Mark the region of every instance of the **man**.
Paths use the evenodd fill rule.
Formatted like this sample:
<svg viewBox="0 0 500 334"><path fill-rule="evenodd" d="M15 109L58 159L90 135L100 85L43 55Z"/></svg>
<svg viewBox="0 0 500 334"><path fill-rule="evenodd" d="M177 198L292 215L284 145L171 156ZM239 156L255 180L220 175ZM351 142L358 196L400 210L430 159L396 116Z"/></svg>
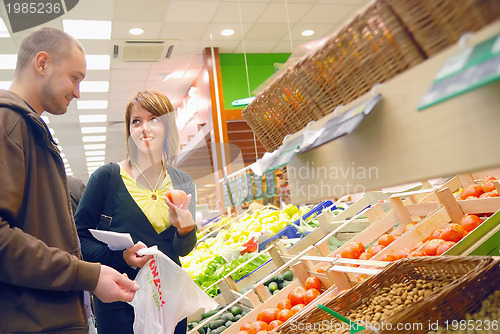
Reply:
<svg viewBox="0 0 500 334"><path fill-rule="evenodd" d="M110 267L81 260L77 233L70 207L70 200L64 168L59 152L45 124L39 116L45 111L55 115L64 114L72 98L80 98L79 85L86 75L85 52L80 43L62 31L50 28L42 28L28 35L21 43L12 85L8 91L0 90L0 289L0 333L88 333L88 324L83 299L83 290L91 291L103 301L131 301L139 286Z"/></svg>

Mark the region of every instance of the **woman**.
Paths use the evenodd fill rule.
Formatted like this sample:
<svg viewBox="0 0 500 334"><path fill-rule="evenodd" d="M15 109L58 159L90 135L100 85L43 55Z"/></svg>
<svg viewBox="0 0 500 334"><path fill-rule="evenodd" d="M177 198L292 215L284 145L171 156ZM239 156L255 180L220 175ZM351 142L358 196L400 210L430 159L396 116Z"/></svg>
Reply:
<svg viewBox="0 0 500 334"><path fill-rule="evenodd" d="M119 174L117 164L104 165L94 172L88 182L78 207L75 218L85 260L109 265L134 279L138 271L152 256L136 256L136 250L155 245L180 266L179 256L185 256L194 248L196 241L194 217L195 212L195 187L193 181L185 172L170 166L178 150L178 135L172 105L166 96L156 91L141 91L128 104L125 117L127 140L128 158L119 163ZM94 297L97 322L99 334L113 333L133 333L134 308L126 303L119 302L106 304ZM112 251L105 245L94 238L88 230L96 228L129 233L136 244L124 251ZM175 206L165 197L167 190L180 189L188 194L185 203ZM186 333L187 322L186 318L177 325L175 333Z"/></svg>

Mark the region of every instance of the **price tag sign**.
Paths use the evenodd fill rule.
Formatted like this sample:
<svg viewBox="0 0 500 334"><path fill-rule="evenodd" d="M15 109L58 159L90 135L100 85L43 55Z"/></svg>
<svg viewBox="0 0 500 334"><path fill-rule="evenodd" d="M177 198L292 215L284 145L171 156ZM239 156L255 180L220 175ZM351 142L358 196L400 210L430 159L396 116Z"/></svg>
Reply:
<svg viewBox="0 0 500 334"><path fill-rule="evenodd" d="M475 46L465 49L449 58L437 74L429 90L425 93L420 102L417 109L422 110L429 107L457 96L500 79L500 34Z"/></svg>
<svg viewBox="0 0 500 334"><path fill-rule="evenodd" d="M263 197L263 189L262 176L258 175L254 175L255 196L256 199L262 199Z"/></svg>
<svg viewBox="0 0 500 334"><path fill-rule="evenodd" d="M229 194L228 183L223 183L222 185L223 191L224 203L225 207L231 207L232 205Z"/></svg>
<svg viewBox="0 0 500 334"><path fill-rule="evenodd" d="M246 187L246 202L251 202L254 200L253 187L252 177L251 173L246 173L245 178L246 176L246 183L245 181Z"/></svg>
<svg viewBox="0 0 500 334"><path fill-rule="evenodd" d="M245 190L243 176L239 176L241 177L238 177L236 187L237 187L238 199L238 204L243 204L245 201Z"/></svg>
<svg viewBox="0 0 500 334"><path fill-rule="evenodd" d="M230 180L229 183L229 189L230 193L231 201L233 204L234 205L238 205L237 199L238 200L236 192L236 189L235 180Z"/></svg>
<svg viewBox="0 0 500 334"><path fill-rule="evenodd" d="M274 171L269 171L265 173L266 191L268 197L276 196L277 192L276 185L276 181L274 173Z"/></svg>

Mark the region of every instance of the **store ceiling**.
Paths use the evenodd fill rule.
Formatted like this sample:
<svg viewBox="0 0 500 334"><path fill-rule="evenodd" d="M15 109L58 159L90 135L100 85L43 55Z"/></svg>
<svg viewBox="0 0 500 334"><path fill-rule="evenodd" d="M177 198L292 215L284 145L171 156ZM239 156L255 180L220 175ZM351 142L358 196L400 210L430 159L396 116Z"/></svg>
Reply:
<svg viewBox="0 0 500 334"><path fill-rule="evenodd" d="M137 90L155 88L167 94L175 106L179 105L203 66L202 53L205 47L218 47L221 53L277 53L290 52L302 44L331 34L341 25L353 17L355 13L365 6L368 0L187 0L81 0L71 11L44 25L63 29L62 20L112 20L111 40L80 39L89 55L109 55L111 60L109 70L88 70L86 81L109 81L109 92L82 92L80 100L105 100L108 104L105 109L79 110L74 100L63 117L48 115L49 125L60 144L73 174L86 181L89 173L81 130L82 126L106 126L105 153L104 162L120 161L125 158L126 153L123 118L126 103ZM123 46L125 41L166 41L165 45L174 45L170 58L152 62L129 62L113 58L114 45ZM25 30L0 39L0 54L16 54L20 40L32 30ZM89 124L80 123L80 115L107 114L107 121L103 123ZM0 88L7 89L14 71L9 69L0 69ZM130 35L129 30L137 27L142 28L145 32L139 36ZM223 37L219 32L228 28L234 29L235 35ZM307 29L315 30L315 34L309 37L301 37L301 32ZM0 17L8 23L4 4L0 8ZM181 74L180 78L172 76L165 82L164 77L176 72Z"/></svg>

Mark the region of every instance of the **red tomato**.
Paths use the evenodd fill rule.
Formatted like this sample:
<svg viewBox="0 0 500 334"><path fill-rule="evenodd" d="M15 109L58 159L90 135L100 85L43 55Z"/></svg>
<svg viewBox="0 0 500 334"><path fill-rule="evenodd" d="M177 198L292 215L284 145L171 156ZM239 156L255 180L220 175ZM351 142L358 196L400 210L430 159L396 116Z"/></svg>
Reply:
<svg viewBox="0 0 500 334"><path fill-rule="evenodd" d="M321 293L318 289L312 288L308 290L307 289L304 299L304 301L306 305L313 301L316 298L321 295Z"/></svg>
<svg viewBox="0 0 500 334"><path fill-rule="evenodd" d="M325 273L325 271L332 265L323 265L319 267L316 271L318 273Z"/></svg>
<svg viewBox="0 0 500 334"><path fill-rule="evenodd" d="M436 255L437 249L441 244L445 242L445 240L439 239L432 239L426 243L422 250L424 254L428 256L432 256Z"/></svg>
<svg viewBox="0 0 500 334"><path fill-rule="evenodd" d="M441 232L440 237L440 239L442 239L446 241L452 241L457 242L461 240L466 234L466 232L462 226L458 224L452 223L451 223Z"/></svg>
<svg viewBox="0 0 500 334"><path fill-rule="evenodd" d="M481 185L483 192L488 193L486 192L490 192L496 189L493 183L496 179L495 177L491 176L485 176L487 177L483 178Z"/></svg>
<svg viewBox="0 0 500 334"><path fill-rule="evenodd" d="M284 322L280 320L275 320L271 322L268 327L268 330L272 330L276 328L282 324Z"/></svg>
<svg viewBox="0 0 500 334"><path fill-rule="evenodd" d="M410 258L416 257L425 256L425 255L422 250L414 250L410 252L407 257ZM434 239L437 240L439 239Z"/></svg>
<svg viewBox="0 0 500 334"><path fill-rule="evenodd" d="M278 314L278 319L276 320L279 320L283 322L285 322L291 317L294 315L293 311L292 311L288 309L282 309Z"/></svg>
<svg viewBox="0 0 500 334"><path fill-rule="evenodd" d="M306 288L302 286L300 286L293 289L290 293L288 297L290 299L292 306L299 304L304 304L304 297L306 292Z"/></svg>
<svg viewBox="0 0 500 334"><path fill-rule="evenodd" d="M167 191L166 195L170 202L177 206L180 206L185 203L185 202L187 198L187 194L183 191L174 189L172 190Z"/></svg>
<svg viewBox="0 0 500 334"><path fill-rule="evenodd" d="M365 260L369 260L372 256L371 254L367 252L362 252L364 253L361 253L358 259Z"/></svg>
<svg viewBox="0 0 500 334"><path fill-rule="evenodd" d="M395 261L397 260L396 256L395 256L391 254L385 254L385 256L384 254L380 260L383 261L385 261L390 262Z"/></svg>
<svg viewBox="0 0 500 334"><path fill-rule="evenodd" d="M265 309L257 315L257 320L259 321L263 321L267 324L268 324L272 321L277 319L277 316L280 310L279 308L268 308L266 309Z"/></svg>
<svg viewBox="0 0 500 334"><path fill-rule="evenodd" d="M360 253L357 248L353 248L352 246L346 246L342 249L341 253L341 256L342 258L357 259L360 254Z"/></svg>
<svg viewBox="0 0 500 334"><path fill-rule="evenodd" d="M378 244L386 247L387 246L395 240L394 236L387 234L382 234L379 238L378 240Z"/></svg>
<svg viewBox="0 0 500 334"><path fill-rule="evenodd" d="M409 223L404 227L403 234L412 229L417 223L416 222L412 222L410 223Z"/></svg>
<svg viewBox="0 0 500 334"><path fill-rule="evenodd" d="M463 190L459 197L463 200L464 200L471 196L478 197L484 192L481 186L480 185L472 184L471 184Z"/></svg>
<svg viewBox="0 0 500 334"><path fill-rule="evenodd" d="M365 251L365 247L364 247L363 243L362 243L358 241L349 241L346 246L353 248L355 250L361 254L361 253Z"/></svg>
<svg viewBox="0 0 500 334"><path fill-rule="evenodd" d="M321 289L321 282L318 277L313 276L309 276L306 280L305 282L305 286L306 290L308 290L312 288L319 290Z"/></svg>
<svg viewBox="0 0 500 334"><path fill-rule="evenodd" d="M494 191L486 192L484 193L479 196L479 198L486 198L499 197L499 195L497 191L498 190L492 190Z"/></svg>
<svg viewBox="0 0 500 334"><path fill-rule="evenodd" d="M428 240L437 239L439 239L439 237L441 233L443 230L443 228L437 228L433 230L428 238Z"/></svg>
<svg viewBox="0 0 500 334"><path fill-rule="evenodd" d="M260 331L269 329L268 328L268 324L262 321L259 321L259 320L251 323L249 328L248 331L249 334L255 334Z"/></svg>
<svg viewBox="0 0 500 334"><path fill-rule="evenodd" d="M482 219L475 215L471 215L467 214L469 215L463 215L465 216L461 219L460 224L463 228L465 231L469 232L473 230L482 223Z"/></svg>
<svg viewBox="0 0 500 334"><path fill-rule="evenodd" d="M248 330L250 328L251 322L248 322L244 323L242 326L241 324L240 330Z"/></svg>
<svg viewBox="0 0 500 334"><path fill-rule="evenodd" d="M436 251L436 255L440 255L444 253L449 249L455 245L456 243L452 241L445 241L445 242L438 246L437 250Z"/></svg>
<svg viewBox="0 0 500 334"><path fill-rule="evenodd" d="M294 305L291 309L291 310L294 314L298 312L305 307L305 304L296 304L298 305Z"/></svg>
<svg viewBox="0 0 500 334"><path fill-rule="evenodd" d="M289 300L288 298L281 301L277 304L277 308L281 310L282 309L291 309L292 305L290 299Z"/></svg>
<svg viewBox="0 0 500 334"><path fill-rule="evenodd" d="M378 253L384 248L385 248L384 246L376 244L375 244L371 246L367 249L367 251L370 255L374 256Z"/></svg>
<svg viewBox="0 0 500 334"><path fill-rule="evenodd" d="M402 250L401 249L398 253L397 251L396 258L398 259L407 258L410 252L411 251L407 248L406 248Z"/></svg>

